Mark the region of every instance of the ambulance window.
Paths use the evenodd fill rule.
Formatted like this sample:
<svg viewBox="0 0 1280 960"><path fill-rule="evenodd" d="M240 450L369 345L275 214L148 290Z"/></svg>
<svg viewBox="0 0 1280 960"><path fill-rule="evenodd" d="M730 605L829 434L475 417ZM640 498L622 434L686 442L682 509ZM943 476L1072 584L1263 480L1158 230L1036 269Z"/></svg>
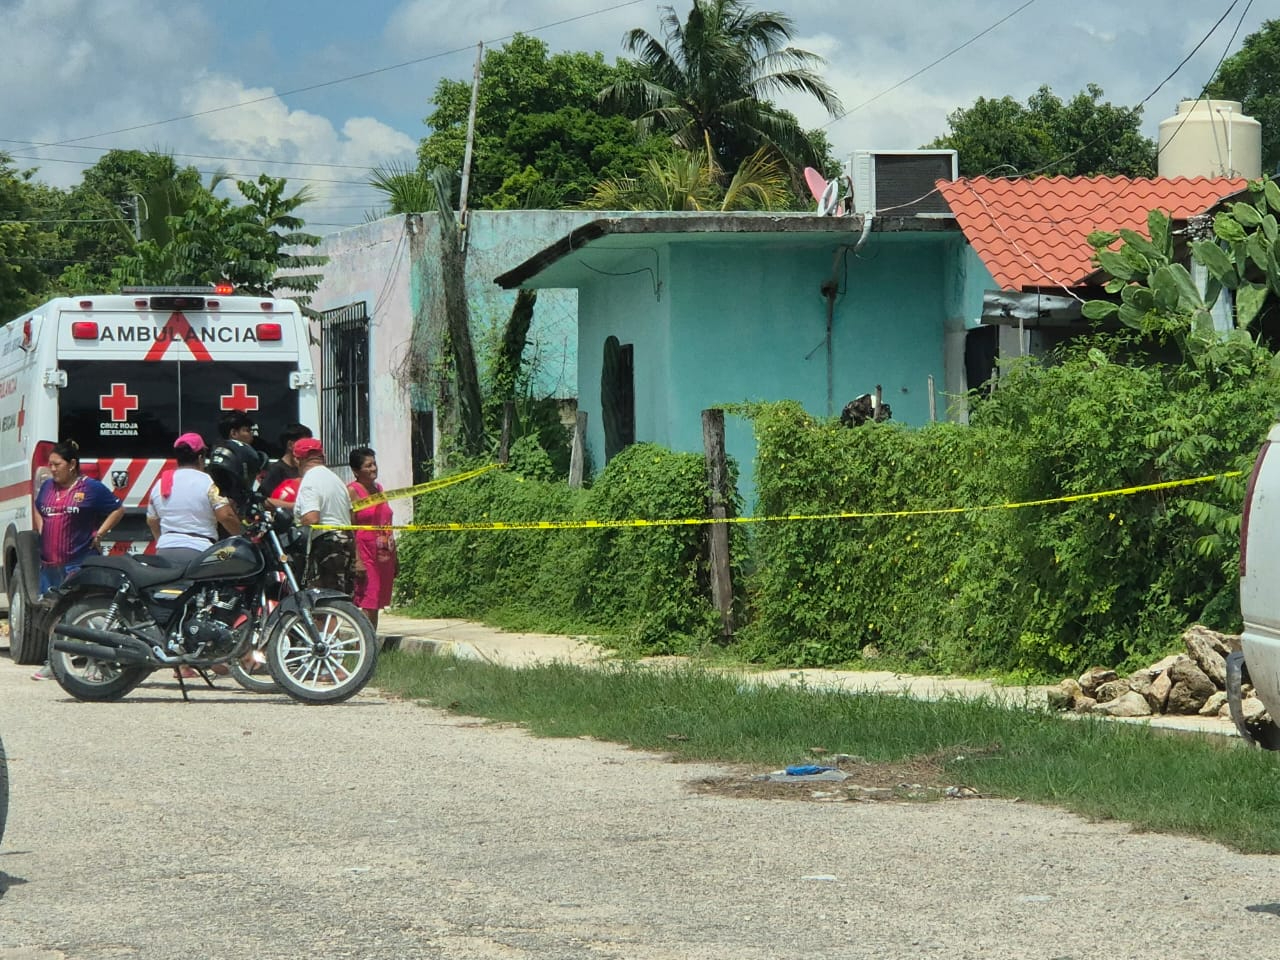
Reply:
<svg viewBox="0 0 1280 960"><path fill-rule="evenodd" d="M150 458L167 457L174 438L181 432L178 402L178 363L166 361L143 362L76 360L65 360L59 366L67 373L67 385L59 391L59 440L75 440L85 458Z"/></svg>
<svg viewBox="0 0 1280 960"><path fill-rule="evenodd" d="M85 458L167 459L172 456L172 441L182 432L198 431L211 447L220 437L217 426L221 413L231 410L245 410L258 421L260 437L258 447L272 456L280 456L278 437L287 424L298 421L298 392L289 386L289 374L297 369L295 362L102 361L69 359L59 365L67 374L67 386L59 391L59 438L76 440Z"/></svg>
<svg viewBox="0 0 1280 960"><path fill-rule="evenodd" d="M243 410L256 420L259 430L258 448L275 458L284 452L277 441L284 427L298 420L299 403L297 391L289 386L289 375L298 368L294 362L270 362L218 361L211 363L183 361L181 365L181 410L183 430L199 432L211 446L220 436L216 426L220 417L226 411ZM306 425L318 432L318 423Z"/></svg>

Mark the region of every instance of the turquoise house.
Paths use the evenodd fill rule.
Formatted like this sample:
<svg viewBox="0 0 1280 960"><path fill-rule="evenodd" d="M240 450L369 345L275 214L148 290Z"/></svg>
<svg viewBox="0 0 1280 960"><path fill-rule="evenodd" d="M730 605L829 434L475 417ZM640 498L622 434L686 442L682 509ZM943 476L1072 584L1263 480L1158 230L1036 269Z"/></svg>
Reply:
<svg viewBox="0 0 1280 960"><path fill-rule="evenodd" d="M576 289L578 410L587 412L587 443L597 469L606 462L606 422L610 430L609 452L630 441L652 441L676 450L702 451L701 410L742 402L793 399L817 416L838 416L848 401L879 390L895 421L918 426L934 419L965 419L965 391L983 382L991 372L978 323L989 275L951 216L840 217L752 212L723 214L607 215L578 226L494 280L501 288ZM749 423L727 417L726 447L742 468L741 492L752 501L751 465L756 451Z"/></svg>

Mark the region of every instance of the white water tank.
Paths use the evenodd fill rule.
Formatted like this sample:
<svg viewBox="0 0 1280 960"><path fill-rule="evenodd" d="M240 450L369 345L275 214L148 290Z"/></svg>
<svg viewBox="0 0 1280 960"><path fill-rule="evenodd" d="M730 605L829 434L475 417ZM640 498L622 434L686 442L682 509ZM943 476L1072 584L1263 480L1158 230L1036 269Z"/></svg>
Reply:
<svg viewBox="0 0 1280 960"><path fill-rule="evenodd" d="M1261 177L1261 123L1243 114L1239 101L1201 99L1180 101L1176 115L1162 121L1159 126L1158 174L1162 177L1243 177L1253 179Z"/></svg>

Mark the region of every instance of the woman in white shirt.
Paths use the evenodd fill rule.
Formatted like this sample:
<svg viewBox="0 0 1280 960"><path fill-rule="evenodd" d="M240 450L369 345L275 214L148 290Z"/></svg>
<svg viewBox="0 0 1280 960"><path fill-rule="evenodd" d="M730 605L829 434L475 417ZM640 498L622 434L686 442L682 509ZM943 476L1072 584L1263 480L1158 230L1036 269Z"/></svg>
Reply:
<svg viewBox="0 0 1280 960"><path fill-rule="evenodd" d="M189 561L217 541L219 523L231 535L240 534L242 527L233 505L203 469L206 446L201 436L195 433L184 433L174 443L176 469L163 472L151 491L147 511L147 523L156 542L158 555L181 562Z"/></svg>

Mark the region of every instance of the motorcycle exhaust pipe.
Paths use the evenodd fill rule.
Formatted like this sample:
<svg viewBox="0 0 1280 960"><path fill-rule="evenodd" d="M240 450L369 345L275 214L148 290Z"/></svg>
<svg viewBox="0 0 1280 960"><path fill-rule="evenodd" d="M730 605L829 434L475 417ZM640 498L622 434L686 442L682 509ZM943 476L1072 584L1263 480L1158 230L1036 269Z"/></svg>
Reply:
<svg viewBox="0 0 1280 960"><path fill-rule="evenodd" d="M150 659L135 650L104 646L100 644L59 638L52 641L52 649L73 656L85 657L108 662L117 662L130 665L147 665Z"/></svg>
<svg viewBox="0 0 1280 960"><path fill-rule="evenodd" d="M90 654L83 650L73 651L66 646L67 641L54 640L55 649L101 659L138 664L149 663L152 658L150 649L140 640L124 634L60 623L54 626L52 633L59 636L82 642L81 646L92 646L106 653Z"/></svg>
<svg viewBox="0 0 1280 960"><path fill-rule="evenodd" d="M133 647L135 643L134 638L127 635L105 630L60 623L55 625L52 632L58 635L114 647Z"/></svg>

